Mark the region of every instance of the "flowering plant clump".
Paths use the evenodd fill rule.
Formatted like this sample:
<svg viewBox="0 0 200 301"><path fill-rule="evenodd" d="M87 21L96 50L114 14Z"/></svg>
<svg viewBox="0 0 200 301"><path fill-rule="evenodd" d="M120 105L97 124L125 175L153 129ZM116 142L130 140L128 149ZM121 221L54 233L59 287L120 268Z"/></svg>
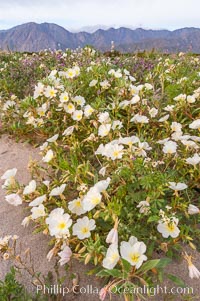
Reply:
<svg viewBox="0 0 200 301"><path fill-rule="evenodd" d="M142 82L138 81L137 73L132 73L120 64L120 59L116 60L96 53L94 49L86 48L78 51L63 53L65 67L55 66L48 76L42 79L36 84L32 95L21 100L14 96L6 100L2 99L1 112L3 126L16 134L25 134L40 139L41 162L30 162L29 167L33 178L25 187L17 181L17 170L13 168L1 176L5 182L3 186L7 191L6 201L15 206L25 203L30 207L30 214L21 222L25 227L32 221L38 225L38 230L51 236L52 249L48 255L48 259L58 255L61 265L66 264L74 257L87 263L91 262L98 266L96 272L98 276L107 277L113 276L114 280L108 285L134 286L151 280L149 270L159 275L168 262L168 258L152 260L152 255L159 251L164 253L166 257L172 257L174 253L181 252L184 243L188 243L192 249L199 248L199 206L200 176L199 168L200 160L199 144L200 116L200 108L199 59L188 56L156 56L157 64L147 70ZM195 272L191 275L199 277L199 273Z"/></svg>

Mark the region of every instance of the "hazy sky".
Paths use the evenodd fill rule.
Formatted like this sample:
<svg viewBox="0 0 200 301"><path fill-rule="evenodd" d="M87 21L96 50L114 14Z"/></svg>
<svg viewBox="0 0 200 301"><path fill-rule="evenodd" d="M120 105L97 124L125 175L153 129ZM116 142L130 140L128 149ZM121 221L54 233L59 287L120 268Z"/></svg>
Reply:
<svg viewBox="0 0 200 301"><path fill-rule="evenodd" d="M33 21L38 23L47 22L56 23L68 29L78 29L84 26L91 26L99 24L107 25L140 27L156 29L165 28L170 29L174 29L182 27L200 27L200 0L0 0L0 29L5 29L20 24Z"/></svg>

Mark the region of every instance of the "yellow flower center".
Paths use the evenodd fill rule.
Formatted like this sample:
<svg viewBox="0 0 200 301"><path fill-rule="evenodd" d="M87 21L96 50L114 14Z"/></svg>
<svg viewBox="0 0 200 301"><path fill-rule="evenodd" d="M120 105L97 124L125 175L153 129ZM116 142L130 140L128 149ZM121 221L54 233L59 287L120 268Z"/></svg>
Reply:
<svg viewBox="0 0 200 301"><path fill-rule="evenodd" d="M100 199L99 197L93 197L91 201L92 201L92 204L96 204L95 205L99 203Z"/></svg>
<svg viewBox="0 0 200 301"><path fill-rule="evenodd" d="M137 253L134 253L130 254L131 261L135 263L137 263L139 260L140 255Z"/></svg>
<svg viewBox="0 0 200 301"><path fill-rule="evenodd" d="M113 154L114 157L117 157L119 155L119 151L114 151Z"/></svg>
<svg viewBox="0 0 200 301"><path fill-rule="evenodd" d="M75 205L77 206L75 207L81 207L81 202L79 201L77 201Z"/></svg>
<svg viewBox="0 0 200 301"><path fill-rule="evenodd" d="M58 227L61 231L62 230L66 227L66 223L62 222L58 225Z"/></svg>
<svg viewBox="0 0 200 301"><path fill-rule="evenodd" d="M114 253L114 254L111 255L111 262L114 262L118 257L118 255Z"/></svg>
<svg viewBox="0 0 200 301"><path fill-rule="evenodd" d="M168 223L167 228L169 231L169 232L173 232L175 229L175 225L173 224L169 224Z"/></svg>
<svg viewBox="0 0 200 301"><path fill-rule="evenodd" d="M51 96L54 96L55 94L54 90L51 90L50 93Z"/></svg>
<svg viewBox="0 0 200 301"><path fill-rule="evenodd" d="M70 71L68 72L68 76L73 77L73 73L74 72Z"/></svg>
<svg viewBox="0 0 200 301"><path fill-rule="evenodd" d="M44 116L45 114L45 112L41 110L40 112L40 116Z"/></svg>
<svg viewBox="0 0 200 301"><path fill-rule="evenodd" d="M81 231L84 235L85 234L89 232L89 231L88 227L83 227Z"/></svg>

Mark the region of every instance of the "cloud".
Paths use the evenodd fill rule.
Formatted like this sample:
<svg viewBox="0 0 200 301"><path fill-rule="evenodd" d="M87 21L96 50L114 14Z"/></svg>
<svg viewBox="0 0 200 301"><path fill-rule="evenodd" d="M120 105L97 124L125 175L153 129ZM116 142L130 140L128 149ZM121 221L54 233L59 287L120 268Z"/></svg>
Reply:
<svg viewBox="0 0 200 301"><path fill-rule="evenodd" d="M137 27L139 26L151 28L168 28L170 29L187 26L199 26L199 11L200 5L199 0L125 0L33 0L8 0L4 1L0 1L0 27L11 27L11 26L27 22L34 21L39 23L44 22L54 22L67 28L74 27L78 28L83 26L100 24L109 25L115 24L119 26L124 25Z"/></svg>

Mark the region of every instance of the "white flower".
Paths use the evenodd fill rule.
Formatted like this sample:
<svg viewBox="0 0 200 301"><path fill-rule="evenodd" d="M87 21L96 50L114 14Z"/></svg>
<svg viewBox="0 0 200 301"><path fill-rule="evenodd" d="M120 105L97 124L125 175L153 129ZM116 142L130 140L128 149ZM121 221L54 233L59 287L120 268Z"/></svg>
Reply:
<svg viewBox="0 0 200 301"><path fill-rule="evenodd" d="M75 110L72 115L72 119L76 121L80 121L81 120L83 115L83 111L81 110Z"/></svg>
<svg viewBox="0 0 200 301"><path fill-rule="evenodd" d="M143 242L133 241L132 243L123 241L121 244L120 249L120 253L123 259L127 260L131 265L136 267L137 270L141 265L142 265L143 261L147 260L147 258L144 254L146 251L146 246Z"/></svg>
<svg viewBox="0 0 200 301"><path fill-rule="evenodd" d="M108 89L110 86L109 82L107 81L109 80L105 80L102 82L100 82L100 86L104 89Z"/></svg>
<svg viewBox="0 0 200 301"><path fill-rule="evenodd" d="M47 86L44 91L44 95L48 98L52 98L56 96L57 91L54 87L48 86Z"/></svg>
<svg viewBox="0 0 200 301"><path fill-rule="evenodd" d="M137 95L133 96L134 97L130 100L130 104L135 104L139 102L140 101L140 97Z"/></svg>
<svg viewBox="0 0 200 301"><path fill-rule="evenodd" d="M72 219L71 219L69 214L65 213L64 215L64 209L60 208L56 208L58 209L54 209L46 219L46 224L50 225L49 226L50 235L53 236L55 236L57 238L61 238L67 236L69 236L69 229L72 224Z"/></svg>
<svg viewBox="0 0 200 301"><path fill-rule="evenodd" d="M94 87L98 82L98 80L93 80L89 83L89 87Z"/></svg>
<svg viewBox="0 0 200 301"><path fill-rule="evenodd" d="M84 109L84 114L86 117L90 117L91 115L94 111L94 110L90 105L86 105Z"/></svg>
<svg viewBox="0 0 200 301"><path fill-rule="evenodd" d="M132 76L129 76L129 80L133 82L137 81L136 80L136 78Z"/></svg>
<svg viewBox="0 0 200 301"><path fill-rule="evenodd" d="M37 181L33 180L31 181L30 181L28 185L24 188L23 195L27 195L32 193L35 192L36 188L36 182Z"/></svg>
<svg viewBox="0 0 200 301"><path fill-rule="evenodd" d="M91 236L91 232L90 231L94 230L96 226L95 224L95 220L94 219L90 219L86 216L82 218L77 220L77 221L73 226L73 235L77 235L78 238L82 240L83 239L87 238Z"/></svg>
<svg viewBox="0 0 200 301"><path fill-rule="evenodd" d="M186 94L181 94L174 98L175 101L184 100L186 100L186 96L187 98Z"/></svg>
<svg viewBox="0 0 200 301"><path fill-rule="evenodd" d="M147 90L152 90L153 88L153 86L151 84L147 83L144 84L144 85Z"/></svg>
<svg viewBox="0 0 200 301"><path fill-rule="evenodd" d="M106 167L102 167L99 171L99 174L103 176L105 176L106 170L107 168Z"/></svg>
<svg viewBox="0 0 200 301"><path fill-rule="evenodd" d="M132 117L130 121L132 121L136 123L140 123L144 124L149 122L149 120L146 116L138 114L136 114L133 118Z"/></svg>
<svg viewBox="0 0 200 301"><path fill-rule="evenodd" d="M122 157L124 152L123 151L124 148L123 145L113 144L115 145L111 145L111 146L108 150L108 158L109 156L112 160L121 159Z"/></svg>
<svg viewBox="0 0 200 301"><path fill-rule="evenodd" d="M29 217L25 217L22 221L21 225L25 227L27 227L29 225L31 218L31 216L27 216Z"/></svg>
<svg viewBox="0 0 200 301"><path fill-rule="evenodd" d="M193 129L197 129L200 130L200 119L196 119L196 120L192 122L189 126L189 128Z"/></svg>
<svg viewBox="0 0 200 301"><path fill-rule="evenodd" d="M37 219L37 218L46 216L45 209L43 204L41 204L37 207L33 207L31 210L32 213L31 218L33 219Z"/></svg>
<svg viewBox="0 0 200 301"><path fill-rule="evenodd" d="M123 126L122 122L118 120L114 120L116 121L113 121L112 128L114 131L117 127L117 130L121 129Z"/></svg>
<svg viewBox="0 0 200 301"><path fill-rule="evenodd" d="M15 176L17 172L17 168L12 168L14 169L10 169L5 172L1 177L2 180L7 180L11 178L15 177Z"/></svg>
<svg viewBox="0 0 200 301"><path fill-rule="evenodd" d="M84 197L83 200L83 207L85 211L90 211L94 208L101 202L102 196L99 191L96 188L92 187L94 188L90 188L90 189Z"/></svg>
<svg viewBox="0 0 200 301"><path fill-rule="evenodd" d="M117 229L113 228L114 229L111 229L107 236L106 241L108 244L117 244L118 242L118 233Z"/></svg>
<svg viewBox="0 0 200 301"><path fill-rule="evenodd" d="M20 196L17 194L14 193L6 196L5 197L6 201L10 204L14 206L17 206L22 204L22 200Z"/></svg>
<svg viewBox="0 0 200 301"><path fill-rule="evenodd" d="M187 98L187 102L190 103L195 103L196 101L196 99L194 95L188 95Z"/></svg>
<svg viewBox="0 0 200 301"><path fill-rule="evenodd" d="M171 154L176 153L177 147L177 143L173 141L170 140L164 143L163 152L167 154Z"/></svg>
<svg viewBox="0 0 200 301"><path fill-rule="evenodd" d="M14 235L13 238L11 235L7 235L3 237L0 237L0 251L2 247L4 247L8 246L10 239L13 239ZM17 238L18 240L18 237Z"/></svg>
<svg viewBox="0 0 200 301"><path fill-rule="evenodd" d="M148 201L141 201L137 206L137 208L140 208L139 212L142 213L146 214L147 212L148 214L150 207L149 209L150 205Z"/></svg>
<svg viewBox="0 0 200 301"><path fill-rule="evenodd" d="M48 146L48 142L43 143L40 147L39 147L41 151L45 150Z"/></svg>
<svg viewBox="0 0 200 301"><path fill-rule="evenodd" d="M188 209L188 214L191 215L199 214L200 213L200 209L196 206L191 204L189 204Z"/></svg>
<svg viewBox="0 0 200 301"><path fill-rule="evenodd" d="M73 101L77 103L77 105L81 106L82 107L83 107L86 101L85 102L85 98L79 95L80 96L75 96L73 99Z"/></svg>
<svg viewBox="0 0 200 301"><path fill-rule="evenodd" d="M200 277L200 271L192 264L191 263L188 267L189 271L189 277L192 279L197 278L195 279L199 279Z"/></svg>
<svg viewBox="0 0 200 301"><path fill-rule="evenodd" d="M80 198L76 198L78 199L74 199L74 200L69 202L68 204L68 208L71 212L77 214L75 215L80 215L85 213L86 211L85 209L84 211L83 204L83 203Z"/></svg>
<svg viewBox="0 0 200 301"><path fill-rule="evenodd" d="M106 255L106 257L104 259L102 264L104 268L109 269L109 270L114 268L119 260L120 258L118 250L118 248L117 244L111 244L108 249Z"/></svg>
<svg viewBox="0 0 200 301"><path fill-rule="evenodd" d="M123 101L119 103L119 108L123 108L123 109L127 107L129 104L130 106L130 101L126 100Z"/></svg>
<svg viewBox="0 0 200 301"><path fill-rule="evenodd" d="M172 122L171 126L171 130L175 132L180 132L182 128L182 125L181 124L176 122Z"/></svg>
<svg viewBox="0 0 200 301"><path fill-rule="evenodd" d="M129 137L119 138L119 143L127 145L131 147L134 143L136 143L140 142L139 138L136 136L131 136Z"/></svg>
<svg viewBox="0 0 200 301"><path fill-rule="evenodd" d="M171 139L176 140L174 141L178 141L181 140L183 136L181 135L183 134L182 131L176 131L178 132L173 132L171 135Z"/></svg>
<svg viewBox="0 0 200 301"><path fill-rule="evenodd" d="M52 70L49 75L48 77L54 79L56 74L57 74L57 70Z"/></svg>
<svg viewBox="0 0 200 301"><path fill-rule="evenodd" d="M180 191L186 189L188 186L184 183L179 183L181 182L177 183L173 182L169 182L169 188L173 189L171 190Z"/></svg>
<svg viewBox="0 0 200 301"><path fill-rule="evenodd" d="M167 105L164 109L164 110L169 112L173 112L175 106L173 105Z"/></svg>
<svg viewBox="0 0 200 301"><path fill-rule="evenodd" d="M60 258L59 262L61 266L69 262L71 258L72 254L72 253L71 249L67 246L65 246L63 250L60 252L58 254Z"/></svg>
<svg viewBox="0 0 200 301"><path fill-rule="evenodd" d="M51 150L52 149L48 150L46 154L42 159L42 161L47 163L51 161L53 159L54 155L53 151Z"/></svg>
<svg viewBox="0 0 200 301"><path fill-rule="evenodd" d="M64 110L68 113L70 114L74 112L75 111L75 107L71 102L65 105L64 106Z"/></svg>
<svg viewBox="0 0 200 301"><path fill-rule="evenodd" d="M17 168L12 168L14 169L10 169L5 172L1 177L2 180L5 180L4 185L2 185L2 187L3 189L10 185L14 179L15 176L17 172Z"/></svg>
<svg viewBox="0 0 200 301"><path fill-rule="evenodd" d="M75 73L76 76L80 75L80 68L78 66L74 66L73 69Z"/></svg>
<svg viewBox="0 0 200 301"><path fill-rule="evenodd" d="M184 257L186 260L188 264L189 276L192 279L197 278L195 279L199 279L200 277L200 271L196 268L192 262L192 256L189 256L186 252L184 256Z"/></svg>
<svg viewBox="0 0 200 301"><path fill-rule="evenodd" d="M100 125L100 126L98 130L98 135L102 137L104 137L108 135L110 131L111 127L111 124L104 124Z"/></svg>
<svg viewBox="0 0 200 301"><path fill-rule="evenodd" d="M50 192L50 196L59 196L64 192L66 185L67 184L62 184L62 185L57 187L51 190L53 191Z"/></svg>
<svg viewBox="0 0 200 301"><path fill-rule="evenodd" d="M38 109L36 109L38 114L40 117L45 116L47 109L48 111L48 107L47 103L43 103L45 104L42 104L42 106L37 108Z"/></svg>
<svg viewBox="0 0 200 301"><path fill-rule="evenodd" d="M56 253L57 252L56 247L55 245L48 253L46 257L49 262L50 262L53 257Z"/></svg>
<svg viewBox="0 0 200 301"><path fill-rule="evenodd" d="M116 219L114 227L110 230L106 238L106 243L111 244L118 244L118 229L117 231L119 221L117 220L119 219Z"/></svg>
<svg viewBox="0 0 200 301"><path fill-rule="evenodd" d="M100 113L98 116L98 121L101 123L106 123L110 121L109 113L107 112L102 112L104 113Z"/></svg>
<svg viewBox="0 0 200 301"><path fill-rule="evenodd" d="M40 95L41 97L44 91L44 84L43 84L39 82L35 87L34 94L34 99L38 98Z"/></svg>
<svg viewBox="0 0 200 301"><path fill-rule="evenodd" d="M190 157L186 159L186 163L189 164L193 165L194 166L198 164L199 162L200 164L200 157L196 152L193 157Z"/></svg>
<svg viewBox="0 0 200 301"><path fill-rule="evenodd" d="M5 111L12 107L15 107L16 106L16 102L14 101L9 100L5 102L3 106L2 110Z"/></svg>
<svg viewBox="0 0 200 301"><path fill-rule="evenodd" d="M109 177L105 180L102 180L96 183L91 189L95 188L93 189L95 189L100 193L106 190L108 187L110 183L111 179Z"/></svg>
<svg viewBox="0 0 200 301"><path fill-rule="evenodd" d="M123 70L125 75L129 76L130 74L130 72L126 69Z"/></svg>
<svg viewBox="0 0 200 301"><path fill-rule="evenodd" d="M158 122L163 122L167 121L170 115L168 114L164 116L159 119Z"/></svg>
<svg viewBox="0 0 200 301"><path fill-rule="evenodd" d="M58 139L59 135L60 134L57 134L51 137L52 138L47 139L47 142L54 142Z"/></svg>
<svg viewBox="0 0 200 301"><path fill-rule="evenodd" d="M116 78L121 78L122 76L121 70L119 68L116 72L114 69L112 69L107 73L110 75L112 75Z"/></svg>
<svg viewBox="0 0 200 301"><path fill-rule="evenodd" d="M69 101L69 94L67 92L63 92L60 96L60 101L61 103L65 103Z"/></svg>
<svg viewBox="0 0 200 301"><path fill-rule="evenodd" d="M45 186L49 187L50 183L50 181L49 180L45 180L42 182Z"/></svg>
<svg viewBox="0 0 200 301"><path fill-rule="evenodd" d="M132 148L135 153L135 155L140 156L146 157L147 155L146 150L150 150L152 149L147 142L139 142L138 145L138 147L133 146L133 148Z"/></svg>
<svg viewBox="0 0 200 301"><path fill-rule="evenodd" d="M76 75L76 71L74 69L70 68L66 71L65 76L66 74L66 78L70 78L71 79L75 77Z"/></svg>
<svg viewBox="0 0 200 301"><path fill-rule="evenodd" d="M63 133L63 136L68 136L72 134L74 130L74 126L72 126L68 127Z"/></svg>
<svg viewBox="0 0 200 301"><path fill-rule="evenodd" d="M188 140L181 140L182 144L186 146L186 148L200 149L199 148L199 147L194 141Z"/></svg>
<svg viewBox="0 0 200 301"><path fill-rule="evenodd" d="M135 86L131 84L129 88L129 90L131 94L131 95L135 95L139 94L139 90L138 87Z"/></svg>
<svg viewBox="0 0 200 301"><path fill-rule="evenodd" d="M158 109L154 108L151 108L149 111L149 113L152 118L156 117L156 116L158 113Z"/></svg>
<svg viewBox="0 0 200 301"><path fill-rule="evenodd" d="M29 206L34 207L34 206L38 206L44 202L46 201L46 195L42 195L42 196L35 198L31 203L30 201Z"/></svg>
<svg viewBox="0 0 200 301"><path fill-rule="evenodd" d="M177 228L177 223L173 221L168 222L166 221L167 222L161 221L159 221L159 223L157 227L158 232L161 233L164 238L168 238L170 236L173 238L175 238L179 236L180 231L178 227Z"/></svg>

